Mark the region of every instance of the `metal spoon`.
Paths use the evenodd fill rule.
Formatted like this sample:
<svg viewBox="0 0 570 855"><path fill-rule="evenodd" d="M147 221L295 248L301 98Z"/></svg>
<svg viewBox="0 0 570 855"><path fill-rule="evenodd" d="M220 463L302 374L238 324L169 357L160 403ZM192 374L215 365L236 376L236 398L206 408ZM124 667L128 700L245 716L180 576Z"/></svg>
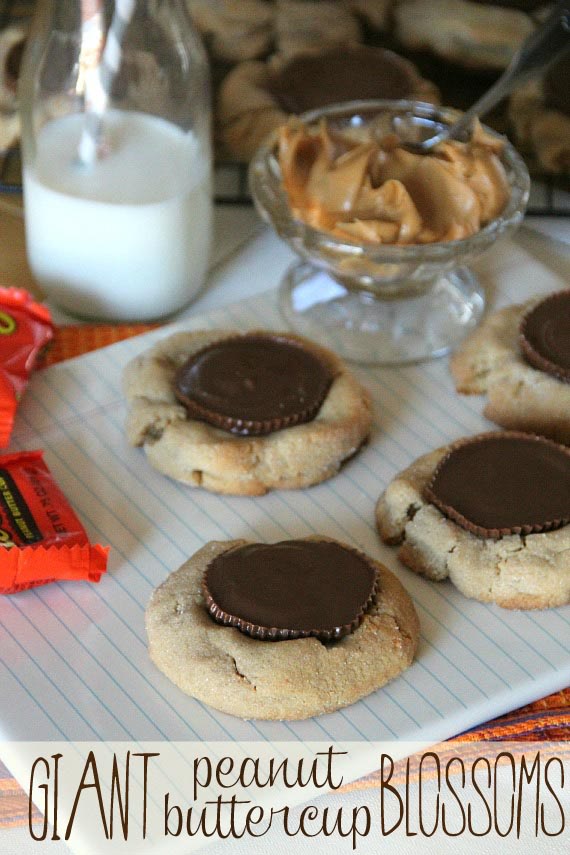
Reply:
<svg viewBox="0 0 570 855"><path fill-rule="evenodd" d="M403 141L401 147L418 154L427 154L438 144L449 139L467 138L471 131L471 124L475 118L486 113L516 87L546 69L570 47L570 2L559 2L544 23L528 37L513 57L506 70L490 89L453 124L446 127L437 134L421 142Z"/></svg>

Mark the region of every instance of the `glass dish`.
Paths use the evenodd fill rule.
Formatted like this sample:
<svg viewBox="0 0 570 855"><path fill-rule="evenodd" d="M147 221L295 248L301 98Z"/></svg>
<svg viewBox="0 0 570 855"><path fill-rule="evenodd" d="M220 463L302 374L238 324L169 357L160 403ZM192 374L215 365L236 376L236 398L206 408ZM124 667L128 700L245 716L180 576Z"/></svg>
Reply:
<svg viewBox="0 0 570 855"><path fill-rule="evenodd" d="M404 364L442 355L454 348L478 323L485 305L485 292L467 263L517 227L524 216L530 183L526 165L511 144L506 141L501 157L511 188L511 195L501 215L466 239L422 245L367 245L344 240L310 226L292 217L282 183L274 142L271 138L256 154L250 166L250 186L258 212L301 257L286 272L279 291L280 309L292 328L334 349L352 361L381 364ZM340 130L382 123L382 130L395 131L403 140L429 137L458 116L457 110L411 101L361 101L330 106L301 116L304 123L313 124L325 116L330 126ZM499 136L486 127L486 132Z"/></svg>

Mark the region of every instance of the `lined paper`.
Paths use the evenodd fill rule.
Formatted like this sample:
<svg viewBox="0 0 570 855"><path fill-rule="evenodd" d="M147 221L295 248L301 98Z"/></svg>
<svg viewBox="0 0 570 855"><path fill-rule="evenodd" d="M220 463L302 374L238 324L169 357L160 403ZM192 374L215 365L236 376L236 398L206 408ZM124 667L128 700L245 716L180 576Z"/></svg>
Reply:
<svg viewBox="0 0 570 855"><path fill-rule="evenodd" d="M540 612L511 612L463 598L451 584L426 582L400 565L393 550L381 544L374 526L374 503L392 477L419 455L462 436L492 427L481 415L483 399L460 397L453 390L445 360L395 369L355 367L356 374L374 395L375 421L371 443L332 480L307 490L274 492L256 499L218 496L174 482L151 469L142 451L128 447L124 434L125 409L120 386L123 365L161 337L184 327L283 327L273 292L199 318L193 318L36 373L20 410L13 445L15 449L44 448L48 464L88 530L91 539L112 546L109 571L100 584L58 583L0 599L0 666L4 689L0 698L0 736L6 740L242 740L360 742L365 753L367 740L440 740L570 683L570 607ZM398 576L413 597L421 622L421 644L413 666L389 685L344 710L302 722L246 722L218 712L184 695L153 666L147 655L143 613L153 588L207 541L240 538L269 541L306 536L316 532L350 543L384 562ZM506 242L487 256L478 269L498 305L563 286L560 280L515 243ZM248 267L238 256L224 272L226 278L247 281ZM269 259L278 239L267 233L261 248ZM270 269L269 280L278 282L282 269Z"/></svg>

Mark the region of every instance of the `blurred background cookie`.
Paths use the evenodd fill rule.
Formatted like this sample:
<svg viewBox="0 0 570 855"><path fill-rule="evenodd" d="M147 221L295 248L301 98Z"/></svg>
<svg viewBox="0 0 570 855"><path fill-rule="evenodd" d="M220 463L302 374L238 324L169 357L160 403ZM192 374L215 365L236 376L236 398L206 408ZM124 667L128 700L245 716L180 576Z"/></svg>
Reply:
<svg viewBox="0 0 570 855"><path fill-rule="evenodd" d="M284 57L290 57L311 48L325 48L333 45L358 43L362 37L359 24L342 3L323 0L316 2L307 2L307 0L277 0L275 24L275 45L277 53Z"/></svg>
<svg viewBox="0 0 570 855"><path fill-rule="evenodd" d="M372 28L379 31L384 31L389 28L391 21L391 13L392 9L395 4L395 0L345 0L348 9Z"/></svg>
<svg viewBox="0 0 570 855"><path fill-rule="evenodd" d="M413 64L392 52L381 48L352 45L344 47L302 52L286 60L277 58L267 63L249 63L238 66L224 80L220 89L218 105L218 116L220 139L225 149L231 156L241 159L249 159L267 134L287 120L288 116L342 101L373 98L414 99L438 103L439 92L433 84L422 78Z"/></svg>
<svg viewBox="0 0 570 855"><path fill-rule="evenodd" d="M233 62L251 59L267 54L272 44L275 9L273 5L263 0L186 0L189 11L211 54L215 58L225 61Z"/></svg>
<svg viewBox="0 0 570 855"><path fill-rule="evenodd" d="M416 50L426 49L447 60L474 68L502 69L507 66L515 51L532 32L535 26L529 16L517 9L461 0L406 0L395 7L396 35L405 47Z"/></svg>
<svg viewBox="0 0 570 855"><path fill-rule="evenodd" d="M26 34L26 27L15 25L6 28L0 34L0 152L8 149L17 144L20 136L20 124L17 109L17 89L20 64L25 44Z"/></svg>
<svg viewBox="0 0 570 855"><path fill-rule="evenodd" d="M553 65L541 80L529 82L512 95L509 104L509 119L514 134L515 142L535 158L540 168L548 172L566 175L570 173L570 51Z"/></svg>

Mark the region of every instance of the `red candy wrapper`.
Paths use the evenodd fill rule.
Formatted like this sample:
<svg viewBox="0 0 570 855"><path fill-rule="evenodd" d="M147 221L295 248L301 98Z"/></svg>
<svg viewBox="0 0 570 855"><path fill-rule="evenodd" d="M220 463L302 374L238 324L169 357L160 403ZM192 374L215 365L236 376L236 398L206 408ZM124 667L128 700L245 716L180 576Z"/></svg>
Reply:
<svg viewBox="0 0 570 855"><path fill-rule="evenodd" d="M26 290L14 288L0 288L0 447L8 446L18 402L25 388L39 352L53 338L53 325L47 308L35 302Z"/></svg>
<svg viewBox="0 0 570 855"><path fill-rule="evenodd" d="M56 483L44 461L42 451L27 451L0 456L0 594L8 594L58 580L86 580L97 583L106 569L109 548L90 544L85 530Z"/></svg>

